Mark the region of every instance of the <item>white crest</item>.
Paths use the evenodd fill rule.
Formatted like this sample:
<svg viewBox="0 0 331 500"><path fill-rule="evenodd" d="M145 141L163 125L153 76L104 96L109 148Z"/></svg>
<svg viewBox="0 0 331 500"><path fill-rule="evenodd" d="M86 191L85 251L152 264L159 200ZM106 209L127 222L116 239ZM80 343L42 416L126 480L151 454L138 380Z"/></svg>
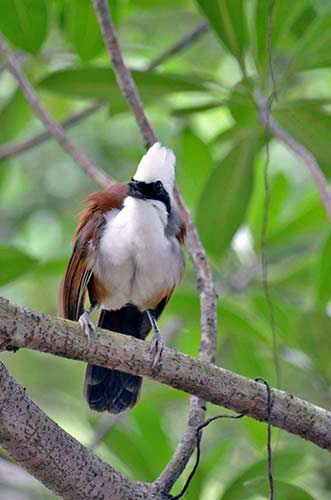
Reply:
<svg viewBox="0 0 331 500"><path fill-rule="evenodd" d="M142 181L148 183L160 180L171 196L175 180L175 165L176 159L172 150L163 146L157 142L152 146L142 158L139 164L136 172L134 176L134 180Z"/></svg>

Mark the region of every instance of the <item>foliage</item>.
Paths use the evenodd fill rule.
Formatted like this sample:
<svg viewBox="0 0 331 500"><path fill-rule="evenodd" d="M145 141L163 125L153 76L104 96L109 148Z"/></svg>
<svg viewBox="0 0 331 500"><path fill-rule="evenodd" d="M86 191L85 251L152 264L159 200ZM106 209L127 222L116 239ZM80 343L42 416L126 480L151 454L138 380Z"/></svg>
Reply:
<svg viewBox="0 0 331 500"><path fill-rule="evenodd" d="M267 34L269 4L268 0L176 0L110 0L127 62L131 67L159 138L178 153L177 178L198 225L213 266L219 294L219 350L217 363L249 377L263 376L275 384L269 311L261 284L261 231L264 212L264 187L265 139L270 143L270 182L271 192L267 245L270 290L275 313L283 389L328 408L330 404L330 319L331 299L330 230L323 208L304 164L271 137L265 137L252 98L252 90L259 87L267 96L271 91ZM119 180L130 178L143 151L140 136L115 83L93 11L86 0L2 0L0 8L0 28L21 57L25 69L51 113L60 120L100 97L103 109L71 131L70 135L97 163ZM81 199L96 187L51 140L44 145L0 164L0 205L1 221L0 276L1 294L20 304L55 314L57 290L68 254ZM278 94L272 113L282 126L315 154L328 179L331 175L330 78L331 9L327 2L315 0L278 0L273 11L272 56ZM153 480L167 462L185 425L187 396L147 381L140 404L113 426L97 448L97 452L134 479ZM213 500L267 498L265 451L266 433L265 425L245 419L235 422L219 422L204 432L202 463L192 483L188 498ZM10 369L51 416L84 443L90 443L103 418L89 412L80 394L84 365L35 353L1 354ZM274 431L276 499L330 498L330 457L323 451L293 437ZM41 129L13 80L3 71L0 77L0 143L30 136ZM193 271L189 264L184 283L172 300L163 323L172 315L180 317L184 326L172 340L174 347L196 356L199 342L199 308ZM207 15L213 30L154 72L145 72L148 62L200 22ZM43 488L28 492L26 498L46 498Z"/></svg>

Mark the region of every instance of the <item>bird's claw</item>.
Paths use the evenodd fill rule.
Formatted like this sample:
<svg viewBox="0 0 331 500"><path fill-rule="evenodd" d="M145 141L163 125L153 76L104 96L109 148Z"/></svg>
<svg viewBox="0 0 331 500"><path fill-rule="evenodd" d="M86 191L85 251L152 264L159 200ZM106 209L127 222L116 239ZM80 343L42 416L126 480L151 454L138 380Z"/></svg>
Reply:
<svg viewBox="0 0 331 500"><path fill-rule="evenodd" d="M94 324L90 318L88 313L84 312L80 317L78 321L82 328L89 341L91 333L95 334L96 332L96 328Z"/></svg>
<svg viewBox="0 0 331 500"><path fill-rule="evenodd" d="M156 331L150 343L150 345L149 349L151 353L154 353L152 365L153 370L160 360L164 349L164 343L160 334L160 332Z"/></svg>

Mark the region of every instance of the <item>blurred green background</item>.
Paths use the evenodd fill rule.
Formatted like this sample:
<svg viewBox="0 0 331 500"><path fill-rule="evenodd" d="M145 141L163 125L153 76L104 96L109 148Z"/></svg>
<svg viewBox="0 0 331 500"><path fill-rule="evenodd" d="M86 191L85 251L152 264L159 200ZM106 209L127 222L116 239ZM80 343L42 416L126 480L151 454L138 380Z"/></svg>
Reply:
<svg viewBox="0 0 331 500"><path fill-rule="evenodd" d="M249 377L262 376L276 384L269 308L264 297L261 272L261 231L264 214L264 191L265 141L269 140L270 153L269 176L271 195L268 217L267 250L270 290L275 316L281 372L281 388L324 407L330 408L331 258L330 227L315 188L303 163L275 140L264 134L252 98L252 90L259 87L267 96L272 91L268 67L267 34L269 0L115 0L110 2L125 58L134 73L148 113L161 142L174 149L177 156L177 180L196 221L211 262L220 299L217 364ZM2 0L0 6L0 30L8 39L47 108L60 121L90 106L97 98L101 104L98 110L70 130L70 137L116 180L130 179L143 152L142 141L133 118L118 90L89 0ZM82 199L97 187L52 140L23 154L0 161L0 293L15 303L56 315L57 290L71 249L71 241ZM24 350L15 353L1 353L1 358L14 376L26 387L30 395L56 422L107 461L134 479L153 481L167 463L186 425L188 395L146 380L139 406L117 420L90 412L81 395L84 364ZM324 0L277 0L273 13L272 54L279 98L273 103L273 114L282 126L315 154L327 178L331 176L331 5ZM266 426L249 419L237 421L219 421L204 431L202 461L186 497L192 500L233 500L269 498L266 471ZM331 499L331 455L296 437L273 430L274 473L277 500ZM193 270L189 262L184 283L176 290L160 326L173 334L167 343L186 353L197 357L200 335L198 298ZM42 130L11 76L0 67L0 143L23 140ZM50 499L55 497L15 466L0 458L0 500ZM151 60L207 18L214 29L152 72L145 71ZM216 414L220 409L209 407L209 415ZM186 472L174 491L182 486Z"/></svg>

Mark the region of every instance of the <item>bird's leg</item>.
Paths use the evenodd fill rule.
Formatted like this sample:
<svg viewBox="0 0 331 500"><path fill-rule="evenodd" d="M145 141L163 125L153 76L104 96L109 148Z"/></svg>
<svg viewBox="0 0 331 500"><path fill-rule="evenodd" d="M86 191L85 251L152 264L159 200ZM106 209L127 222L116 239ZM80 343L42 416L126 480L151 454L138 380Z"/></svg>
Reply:
<svg viewBox="0 0 331 500"><path fill-rule="evenodd" d="M153 370L159 361L161 357L164 348L164 344L161 336L160 331L155 318L154 316L154 312L151 310L147 310L146 312L154 333L153 337L150 344L150 352L154 352L154 356L152 366Z"/></svg>
<svg viewBox="0 0 331 500"><path fill-rule="evenodd" d="M90 318L90 315L98 305L97 303L94 303L79 317L78 321L84 331L84 332L88 339L90 338L90 334L93 333L93 335L96 331L96 327Z"/></svg>

